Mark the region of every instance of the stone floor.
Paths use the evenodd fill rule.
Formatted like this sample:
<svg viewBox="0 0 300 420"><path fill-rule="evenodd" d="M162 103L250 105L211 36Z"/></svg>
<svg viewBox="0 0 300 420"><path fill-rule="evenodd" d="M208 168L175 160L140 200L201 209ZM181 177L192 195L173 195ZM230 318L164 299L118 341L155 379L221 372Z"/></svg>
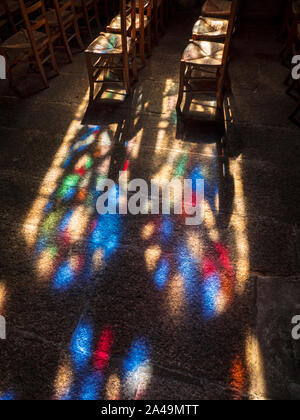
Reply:
<svg viewBox="0 0 300 420"><path fill-rule="evenodd" d="M232 92L225 102L225 137L223 124L215 117L213 100L194 97L189 111L178 117L175 110L180 55L189 38L196 12L176 16L140 76L131 99L110 91L93 106L88 105L86 69L83 54L77 54L70 66L60 61L61 75L52 79L50 90L39 91L38 77L29 79L37 93L27 97L28 79L19 79L20 98L1 81L0 134L1 138L0 173L1 220L0 313L7 319L7 340L0 342L0 395L2 399L236 399L277 398L300 399L299 342L291 340L292 317L300 313L300 293L299 130L287 118L295 103L283 93L286 71L279 63L280 44L276 41L276 28L268 24L241 23L234 41L231 64ZM129 179L140 178L165 182L174 177L205 179L205 217L202 226L186 226L183 216L118 215L100 216L96 213L97 185L104 175L116 180L120 170L126 171ZM227 135L227 148L223 141Z"/></svg>

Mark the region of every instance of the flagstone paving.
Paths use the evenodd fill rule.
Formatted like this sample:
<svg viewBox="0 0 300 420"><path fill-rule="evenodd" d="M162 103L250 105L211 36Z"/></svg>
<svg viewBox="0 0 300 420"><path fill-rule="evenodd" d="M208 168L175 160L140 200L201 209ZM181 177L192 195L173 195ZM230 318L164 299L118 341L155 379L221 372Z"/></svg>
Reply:
<svg viewBox="0 0 300 420"><path fill-rule="evenodd" d="M0 399L227 399L283 398L300 399L299 342L292 340L292 317L300 313L299 221L299 131L286 117L294 105L284 93L285 70L278 62L279 44L276 40L276 28L269 24L241 23L234 41L231 64L232 91L225 105L225 124L215 117L213 100L193 99L190 112L178 116L175 110L180 55L188 39L197 11L176 16L140 76L132 97L127 100L111 92L92 106L88 104L86 71L83 55L75 55L73 64L62 66L60 77L52 79L48 90L20 98L3 83L0 87L1 102L0 209L0 312L7 320L7 340L0 340ZM117 182L121 170L130 181L137 178L164 183L174 179L205 180L204 221L200 226L187 226L186 215L99 215L96 210L99 183L106 177Z"/></svg>

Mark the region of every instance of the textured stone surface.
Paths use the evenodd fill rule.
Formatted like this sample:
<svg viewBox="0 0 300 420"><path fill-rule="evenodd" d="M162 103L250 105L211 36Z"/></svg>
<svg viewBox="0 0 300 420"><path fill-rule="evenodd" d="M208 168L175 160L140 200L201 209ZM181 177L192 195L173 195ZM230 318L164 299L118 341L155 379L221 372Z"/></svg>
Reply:
<svg viewBox="0 0 300 420"><path fill-rule="evenodd" d="M299 376L299 342L292 339L291 332L293 327L292 318L300 313L300 307L299 300L294 296L299 296L300 290L300 284L299 277L285 278L258 278L257 283L257 304L258 312L257 325L258 337L261 343L262 354L265 361L264 367L265 371L266 392L273 398L290 399L300 399L300 395L298 392L300 383Z"/></svg>
<svg viewBox="0 0 300 420"><path fill-rule="evenodd" d="M86 102L87 78L83 54L74 55L74 61L70 66L63 55L58 57L62 75L51 80L50 89L42 91L35 74L22 84L22 99L1 82L0 231L0 314L7 318L7 341L0 341L0 398L31 399L98 399L240 399L277 398L299 399L299 343L291 339L291 319L299 310L300 229L299 222L299 131L286 117L294 104L284 93L283 80L287 73L277 61L281 45L276 40L276 28L268 24L241 23L234 40L231 64L232 92L225 105L228 146L220 142L224 135L223 123L215 112L215 102L206 97L205 108L200 96L193 99L191 111L178 118L175 108L178 85L179 60L199 11L177 14L141 74L131 98L126 99L113 88L93 105ZM181 179L193 176L205 180L205 221L199 226L186 226L184 216L129 215L102 217L96 214L97 183L102 175L116 180L123 169L130 180L140 177L149 182L153 179L165 182L174 177ZM29 87L34 87L36 94L28 96Z"/></svg>

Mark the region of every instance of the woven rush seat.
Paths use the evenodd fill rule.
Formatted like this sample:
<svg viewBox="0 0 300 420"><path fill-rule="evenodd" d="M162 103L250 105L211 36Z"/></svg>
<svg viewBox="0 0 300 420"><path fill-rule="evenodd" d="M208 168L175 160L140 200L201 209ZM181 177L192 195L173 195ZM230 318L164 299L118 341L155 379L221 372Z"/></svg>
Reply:
<svg viewBox="0 0 300 420"><path fill-rule="evenodd" d="M54 9L51 9L47 11L46 16L50 27L58 27L59 25L56 13ZM70 11L66 10L65 9L62 13L62 17L63 21L66 21L72 18L72 14Z"/></svg>
<svg viewBox="0 0 300 420"><path fill-rule="evenodd" d="M101 33L100 36L93 41L86 50L87 53L101 54L105 55L109 55L122 54L122 36L118 34L105 33ZM131 38L127 37L127 41L128 51L132 50L133 43Z"/></svg>
<svg viewBox="0 0 300 420"><path fill-rule="evenodd" d="M227 20L215 18L204 17L200 17L193 27L193 36L203 36L203 37L207 36L211 38L213 37L218 38L225 37L228 29L229 21Z"/></svg>
<svg viewBox="0 0 300 420"><path fill-rule="evenodd" d="M117 15L111 22L107 29L108 32L114 32L114 31L118 33L121 31L121 16L119 15ZM129 31L131 27L131 18L129 15L126 20L127 24L127 31ZM140 18L138 14L136 17L136 29L139 30L140 26ZM144 16L144 27L147 27L149 23L148 17L146 16Z"/></svg>
<svg viewBox="0 0 300 420"><path fill-rule="evenodd" d="M230 15L231 7L231 1L225 0L206 0L202 8L202 15L210 17L227 17Z"/></svg>
<svg viewBox="0 0 300 420"><path fill-rule="evenodd" d="M32 49L31 44L26 31L25 30L21 30L9 38L1 45L1 49L5 51L9 59L14 59L18 54L22 53L26 54ZM35 40L40 45L43 41L47 40L47 35L44 33L36 31L33 31L33 35Z"/></svg>
<svg viewBox="0 0 300 420"><path fill-rule="evenodd" d="M188 44L185 50L182 57L182 61L186 63L192 64L212 66L219 67L222 65L222 61L224 49L224 44L220 43L205 41L193 41Z"/></svg>

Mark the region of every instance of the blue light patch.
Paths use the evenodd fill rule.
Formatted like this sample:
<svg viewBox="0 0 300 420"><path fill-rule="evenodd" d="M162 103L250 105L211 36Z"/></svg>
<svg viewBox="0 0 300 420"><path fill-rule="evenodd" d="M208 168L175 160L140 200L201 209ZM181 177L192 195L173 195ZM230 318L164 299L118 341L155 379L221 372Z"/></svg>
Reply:
<svg viewBox="0 0 300 420"><path fill-rule="evenodd" d="M80 400L85 400L90 401L99 400L99 395L104 382L104 380L102 376L99 372L94 372L96 373L92 373L85 377L82 384L80 396Z"/></svg>
<svg viewBox="0 0 300 420"><path fill-rule="evenodd" d="M74 333L71 341L70 350L72 359L75 367L77 371L86 368L88 364L91 357L92 351L92 346L93 334L92 327L87 323L80 323L77 327Z"/></svg>
<svg viewBox="0 0 300 420"><path fill-rule="evenodd" d="M54 278L54 282L53 285L55 289L64 290L68 288L73 282L75 277L75 273L71 266L69 262L63 262L62 264L56 273Z"/></svg>
<svg viewBox="0 0 300 420"><path fill-rule="evenodd" d="M166 241L171 238L173 233L174 227L174 223L171 217L167 215L164 215L161 227L161 239L164 241Z"/></svg>
<svg viewBox="0 0 300 420"><path fill-rule="evenodd" d="M162 290L165 286L168 280L170 272L170 266L167 260L162 260L159 265L157 270L154 276L154 281L159 290Z"/></svg>
<svg viewBox="0 0 300 420"><path fill-rule="evenodd" d="M197 168L194 168L189 177L192 180L193 184L193 191L196 191L196 184L197 180L204 180L205 178L203 174L202 169L199 167L195 167Z"/></svg>
<svg viewBox="0 0 300 420"><path fill-rule="evenodd" d="M53 201L49 201L45 207L44 208L44 213L47 213L51 211L53 207Z"/></svg>
<svg viewBox="0 0 300 420"><path fill-rule="evenodd" d="M43 236L43 237L40 238L37 242L36 247L36 251L39 253L41 253L46 249L48 242L47 238Z"/></svg>
<svg viewBox="0 0 300 420"><path fill-rule="evenodd" d="M216 300L219 294L221 288L220 279L216 273L206 278L202 285L203 307L203 314L206 319L210 319L215 317L217 312L216 304Z"/></svg>
<svg viewBox="0 0 300 420"><path fill-rule="evenodd" d="M74 212L74 210L72 209L68 211L61 222L60 227L59 225L58 231L59 233L63 233L68 227L69 223Z"/></svg>
<svg viewBox="0 0 300 420"><path fill-rule="evenodd" d="M98 249L103 249L104 259L108 259L118 246L121 234L120 230L121 228L121 219L119 215L106 214L99 216L96 227L91 236L91 249L94 251Z"/></svg>
<svg viewBox="0 0 300 420"><path fill-rule="evenodd" d="M70 187L65 193L63 199L64 201L68 201L72 199L75 195L77 191L78 190L74 187Z"/></svg>
<svg viewBox="0 0 300 420"><path fill-rule="evenodd" d="M0 401L12 401L16 399L16 396L14 392L10 391L8 392L7 392L0 396Z"/></svg>
<svg viewBox="0 0 300 420"><path fill-rule="evenodd" d="M144 365L148 362L150 354L149 348L145 340L143 339L137 339L133 344L129 352L127 357L124 361L124 364L125 376L127 376L134 372L136 372L139 368L140 367Z"/></svg>

